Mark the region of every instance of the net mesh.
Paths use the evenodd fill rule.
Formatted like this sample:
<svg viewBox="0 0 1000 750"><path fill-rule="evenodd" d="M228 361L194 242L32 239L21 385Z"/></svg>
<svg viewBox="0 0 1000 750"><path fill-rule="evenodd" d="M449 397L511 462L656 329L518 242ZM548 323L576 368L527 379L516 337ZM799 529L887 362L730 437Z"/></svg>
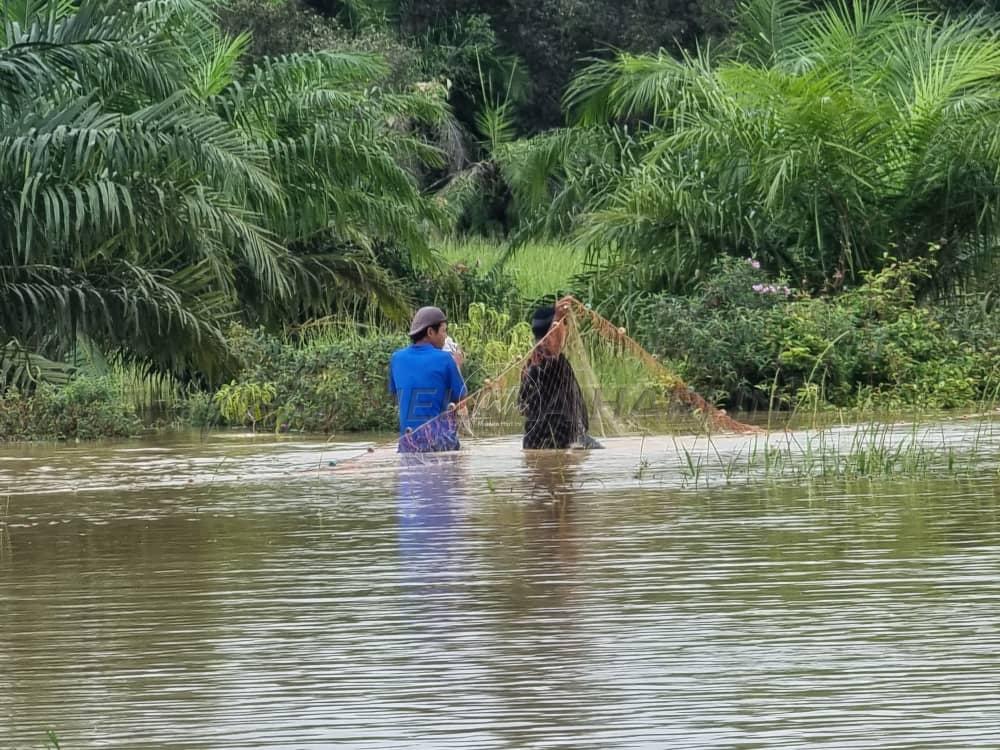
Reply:
<svg viewBox="0 0 1000 750"><path fill-rule="evenodd" d="M556 320L546 335L532 348L486 380L483 387L467 396L452 409L403 437L401 445L408 450L447 449L456 435L473 438L523 434L525 448L555 448L586 447L591 439L625 435L699 431L747 433L758 429L738 421L705 400L621 329L573 298L565 298L557 304Z"/></svg>

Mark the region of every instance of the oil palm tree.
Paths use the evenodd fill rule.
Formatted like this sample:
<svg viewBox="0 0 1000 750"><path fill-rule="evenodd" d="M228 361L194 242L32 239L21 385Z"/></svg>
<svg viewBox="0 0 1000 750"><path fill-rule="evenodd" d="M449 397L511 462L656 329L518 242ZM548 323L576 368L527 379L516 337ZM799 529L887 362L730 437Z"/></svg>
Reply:
<svg viewBox="0 0 1000 750"><path fill-rule="evenodd" d="M0 52L0 350L23 365L0 370L26 377L56 365L82 335L111 352L165 369L212 372L227 361L222 329L227 320L246 313L276 316L324 305L335 292L375 293L392 302L393 284L372 264L371 248L382 241L399 243L417 253L425 251L420 230L436 213L415 185L414 169L437 155L411 134L413 120L443 116L443 107L431 98L376 90L384 66L374 57L320 53L272 60L246 72L238 63L244 39L221 38L207 4L198 0L122 1L21 0L0 5L5 17Z"/></svg>
<svg viewBox="0 0 1000 750"><path fill-rule="evenodd" d="M627 129L642 143L638 158L623 161L613 177L591 191L575 224L580 242L604 259L614 257L632 272L633 283L653 289L688 289L719 254L753 254L813 288L841 278L850 281L885 262L885 257L919 258L933 255L937 261L936 284L953 284L996 260L1000 159L1000 30L993 18L927 15L891 0L845 3L807 12L797 0L752 0L744 9L737 33L721 47L678 60L666 55L623 55L588 66L569 88L565 103L576 127L606 127L610 133Z"/></svg>

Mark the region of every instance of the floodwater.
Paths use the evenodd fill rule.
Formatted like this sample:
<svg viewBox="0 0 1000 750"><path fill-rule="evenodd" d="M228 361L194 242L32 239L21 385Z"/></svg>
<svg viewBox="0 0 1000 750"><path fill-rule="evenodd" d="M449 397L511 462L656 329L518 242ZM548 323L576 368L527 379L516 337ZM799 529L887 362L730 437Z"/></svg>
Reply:
<svg viewBox="0 0 1000 750"><path fill-rule="evenodd" d="M959 748L1000 747L1000 429L956 423L921 432L896 427L866 444L848 429L824 436L781 435L757 452L750 437L613 439L594 453L522 453L514 439L477 442L456 455L405 459L385 450L272 437L198 436L109 445L27 446L0 448L0 748L41 748L51 728L65 749L94 748ZM908 470L860 479L852 455L867 452L866 467L887 453ZM935 449L922 453L898 448L913 438Z"/></svg>

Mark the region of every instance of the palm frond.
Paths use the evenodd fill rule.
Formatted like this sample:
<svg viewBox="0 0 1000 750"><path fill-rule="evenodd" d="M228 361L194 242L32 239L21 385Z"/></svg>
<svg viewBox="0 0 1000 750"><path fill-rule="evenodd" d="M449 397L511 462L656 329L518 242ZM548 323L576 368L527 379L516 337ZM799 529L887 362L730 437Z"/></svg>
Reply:
<svg viewBox="0 0 1000 750"><path fill-rule="evenodd" d="M17 339L11 339L0 347L0 384L4 384L7 388L14 387L23 391L31 390L39 383L48 383L54 385L64 385L69 382L75 368L60 362L50 360L25 348ZM0 391L0 399L4 396Z"/></svg>
<svg viewBox="0 0 1000 750"><path fill-rule="evenodd" d="M541 196L576 193L578 241L601 261L623 263L639 287L688 289L719 254L754 254L808 284L822 285L834 271L853 279L892 256L915 258L937 253L939 277L958 278L993 255L998 244L1000 153L996 128L1000 121L1000 26L974 18L927 16L893 0L850 1L808 13L795 0L753 0L743 8L743 27L720 57L701 56L674 61L661 55L620 56L587 67L567 93L567 105L578 122L633 126L637 143L615 171L599 173L605 180L590 182L595 172L567 170L541 148L520 165L524 196L553 209Z"/></svg>

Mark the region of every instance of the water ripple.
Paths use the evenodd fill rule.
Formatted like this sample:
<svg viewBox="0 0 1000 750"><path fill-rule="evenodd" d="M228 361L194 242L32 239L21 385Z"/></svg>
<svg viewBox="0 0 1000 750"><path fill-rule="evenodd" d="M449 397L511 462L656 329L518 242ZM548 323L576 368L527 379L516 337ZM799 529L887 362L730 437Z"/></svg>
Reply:
<svg viewBox="0 0 1000 750"><path fill-rule="evenodd" d="M713 480L697 487L685 481L682 443L622 440L590 455L523 455L512 441L488 441L461 455L413 463L384 452L329 467L329 455L355 456L365 449L293 441L99 448L89 463L84 449L13 454L0 462L0 475L14 482L0 558L0 747L42 747L45 729L54 728L65 748L800 748L958 748L999 746L1000 520L996 472L878 481L841 479L808 484ZM747 449L741 437L709 446L691 439L683 447L734 456ZM660 476L635 477L640 447Z"/></svg>

